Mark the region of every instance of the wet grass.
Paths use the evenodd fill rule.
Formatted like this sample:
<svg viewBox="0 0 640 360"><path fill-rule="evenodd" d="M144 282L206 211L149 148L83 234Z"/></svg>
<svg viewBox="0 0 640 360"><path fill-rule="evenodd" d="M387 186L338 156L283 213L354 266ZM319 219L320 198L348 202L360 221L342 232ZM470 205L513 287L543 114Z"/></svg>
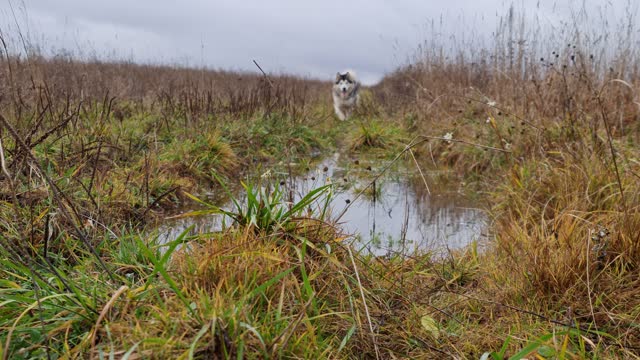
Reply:
<svg viewBox="0 0 640 360"><path fill-rule="evenodd" d="M521 53L541 61L529 62L512 54L493 54L495 71L478 66L492 62L480 52L472 54L471 59L448 61L436 55L439 44L423 48L415 63L387 77L374 91L387 110L406 120L407 127L424 138L413 150L417 163L426 168L433 166L449 169L460 176L467 190L477 193L490 204L491 240L462 278L468 279L428 298L429 303L445 312L435 312L436 324L453 329L442 343L453 353L464 358L531 358L637 358L640 342L637 315L640 304L638 300L638 212L640 208L638 181L638 112L636 91L639 85L637 43L624 43L623 50L606 61L589 54L585 43L573 43L578 36L589 36L576 28L569 32L574 38L563 38L557 48L541 49L542 53L523 48ZM451 254L449 264L459 264L466 254ZM457 272L442 272L441 279L458 279Z"/></svg>
<svg viewBox="0 0 640 360"><path fill-rule="evenodd" d="M405 130L400 126L394 124L388 120L374 119L365 119L367 120L357 121L355 125L348 135L347 145L350 151L355 152L363 152L370 153L373 151L381 152L389 156L393 155L403 148L408 141L408 137Z"/></svg>
<svg viewBox="0 0 640 360"><path fill-rule="evenodd" d="M14 180L15 200L6 186L3 200L1 350L4 358L65 357L178 358L285 357L320 358L388 358L393 354L411 358L537 356L548 358L636 357L638 226L637 152L630 133L613 139L621 175L619 183L607 151L585 151L590 129L576 125L573 133L550 121L535 138L510 132L512 124L487 107L485 115L495 120L457 120L426 131L405 117L398 121L375 120L378 114L363 114L351 123L299 121L284 113L257 113L237 121L228 117L195 121L185 129L183 118L135 110L121 120L111 114L96 128L97 118L79 114L74 129L35 145L32 151L38 162L37 174L46 174L53 182L20 170L20 146L9 137L3 138ZM140 232L142 220L195 198L200 191L225 192L243 172L277 163L297 162L303 167L309 152L343 145L355 156L372 153L386 159L403 151L407 161L423 168L447 169L462 176L446 179L467 182L491 203L491 243L481 252L474 246L437 257L425 252L406 257L379 258L352 253L344 244L346 237L330 220L327 197L332 196L330 185L291 205L275 184L246 183L247 199L231 210L221 210L212 203L199 212L226 212L233 219L222 232L181 236L164 245ZM406 133L419 131L425 136L410 143ZM52 183L67 197L58 200ZM507 133L510 146L500 146ZM465 113L481 112L473 105ZM601 129L597 138L607 139Z"/></svg>
<svg viewBox="0 0 640 360"><path fill-rule="evenodd" d="M640 353L640 262L640 162L637 89L640 80L636 45L625 42L609 61L579 44L542 56L534 49L445 59L424 50L412 66L397 70L365 95L354 120L342 123L332 118L326 83L293 78L121 64L79 63L63 57L51 60L4 58L1 106L0 249L0 355L3 359L44 358L506 358L638 358ZM209 203L201 212L224 212L232 219L221 232L179 236L164 244L143 233L144 222L208 191L223 193L250 172L273 165L304 164L312 153L338 147L355 155L371 153L381 158L402 158L422 169L447 170L447 178L486 203L491 220L488 242L434 256L430 253L384 257L356 255L345 244L347 236L332 222L327 204L335 185L318 188L294 204L275 185L256 181L243 183L249 196L230 210ZM497 49L513 48L513 42L496 39ZM416 181L418 190L435 180L427 176ZM525 52L544 61L527 62Z"/></svg>

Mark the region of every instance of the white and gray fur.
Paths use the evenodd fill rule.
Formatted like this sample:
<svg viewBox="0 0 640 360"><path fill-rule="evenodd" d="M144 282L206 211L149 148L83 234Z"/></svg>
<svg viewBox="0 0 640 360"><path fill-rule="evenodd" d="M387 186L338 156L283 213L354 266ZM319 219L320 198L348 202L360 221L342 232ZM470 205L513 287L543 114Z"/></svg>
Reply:
<svg viewBox="0 0 640 360"><path fill-rule="evenodd" d="M337 72L332 92L335 113L340 120L345 120L351 116L359 102L359 92L360 84L354 71L349 70L344 72Z"/></svg>

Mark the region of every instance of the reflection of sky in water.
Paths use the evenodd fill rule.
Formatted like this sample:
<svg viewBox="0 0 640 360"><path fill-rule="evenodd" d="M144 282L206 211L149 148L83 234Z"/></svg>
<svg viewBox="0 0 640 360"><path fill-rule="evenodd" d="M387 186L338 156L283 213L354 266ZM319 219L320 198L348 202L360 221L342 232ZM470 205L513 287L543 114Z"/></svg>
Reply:
<svg viewBox="0 0 640 360"><path fill-rule="evenodd" d="M287 174L271 173L271 177L277 182L284 180L288 189L287 194L293 194L294 202L310 191L325 184L328 178L336 185L332 197L331 206L334 218L351 202L347 210L339 220L339 224L345 233L354 235L353 247L377 255L382 255L398 252L409 254L419 250L432 250L438 252L462 247L475 240L479 240L486 225L486 215L480 210L465 206L469 202L456 193L441 193L427 196L423 188L416 194L416 186L409 183L409 178L414 175L410 169L394 166L383 176L376 181L377 195L375 202L370 190L354 201L356 194L367 186L382 167L379 163L371 170L367 170L368 164L363 163L356 165L352 162L341 162L337 154L332 158L326 159L313 170L302 176L289 178ZM172 219L166 220L158 229L161 241L169 241L174 239L189 226L194 227L191 233L202 233L220 230L222 226L221 216L204 216L206 217ZM420 182L417 186L425 186Z"/></svg>

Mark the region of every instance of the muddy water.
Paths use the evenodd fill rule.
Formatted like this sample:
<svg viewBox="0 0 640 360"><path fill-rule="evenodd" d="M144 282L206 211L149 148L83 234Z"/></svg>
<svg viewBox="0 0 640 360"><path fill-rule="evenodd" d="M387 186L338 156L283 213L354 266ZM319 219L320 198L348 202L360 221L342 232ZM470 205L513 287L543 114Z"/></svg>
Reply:
<svg viewBox="0 0 640 360"><path fill-rule="evenodd" d="M284 184L291 201L296 201L312 190L329 182L335 185L330 200L331 218L337 221L344 233L352 236L349 241L355 249L380 256L398 253L408 255L417 252L433 251L441 254L448 249L461 248L476 240L481 240L487 223L485 213L462 195L446 186L428 191L416 168L408 165L392 165L384 174L373 181L387 164L383 161L350 159L336 154L312 166L302 176L292 176L290 171L272 171L262 174L262 178L276 184ZM192 233L204 233L220 230L229 220L217 215L164 220L156 229L162 242L174 239L189 226L193 226ZM425 172L427 184L432 183L438 174ZM221 203L219 198L215 204Z"/></svg>

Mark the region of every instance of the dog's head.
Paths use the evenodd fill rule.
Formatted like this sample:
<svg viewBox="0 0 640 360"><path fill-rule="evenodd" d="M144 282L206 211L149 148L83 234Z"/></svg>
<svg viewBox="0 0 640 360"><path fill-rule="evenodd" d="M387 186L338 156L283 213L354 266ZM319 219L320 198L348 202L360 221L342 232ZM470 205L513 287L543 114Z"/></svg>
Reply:
<svg viewBox="0 0 640 360"><path fill-rule="evenodd" d="M342 73L338 72L335 79L334 88L341 97L346 98L353 93L354 89L356 89L358 84L354 74L349 71Z"/></svg>

